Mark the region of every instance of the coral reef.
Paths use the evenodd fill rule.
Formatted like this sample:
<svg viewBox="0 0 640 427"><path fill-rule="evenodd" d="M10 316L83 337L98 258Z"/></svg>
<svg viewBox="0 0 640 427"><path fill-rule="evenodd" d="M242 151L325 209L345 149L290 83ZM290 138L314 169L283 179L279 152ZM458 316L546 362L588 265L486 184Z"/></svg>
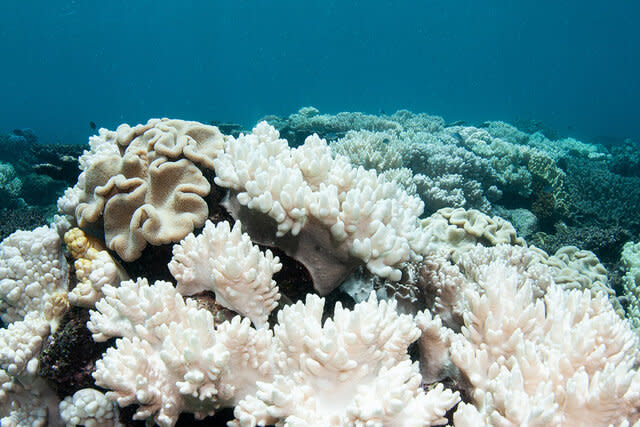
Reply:
<svg viewBox="0 0 640 427"><path fill-rule="evenodd" d="M0 162L0 202L2 206L11 208L19 206L25 202L20 199L22 191L23 183L16 175L15 170L11 164Z"/></svg>
<svg viewBox="0 0 640 427"><path fill-rule="evenodd" d="M227 421L229 426L405 426L630 425L640 420L640 347L637 335L637 244L621 244L633 234L630 219L610 238L583 225L590 235L552 239L536 232L553 230L561 217L573 228L580 194L572 194L571 158L601 164L594 177L612 160L603 147L564 138L552 154L550 141L540 132L529 134L498 121L479 126L447 125L440 118L403 111L383 117L352 113L330 116L308 107L285 120L272 118L246 133L225 135L217 127L179 120L155 119L138 126L121 125L115 132L101 129L81 156L78 180L57 202L61 215L51 225L11 234L0 245L0 415L3 425L130 425L137 420L162 426ZM621 247L626 296L619 296L612 290L609 273L591 248L614 260ZM545 242L548 252L531 245L535 235ZM38 145L17 134L20 144Z"/></svg>

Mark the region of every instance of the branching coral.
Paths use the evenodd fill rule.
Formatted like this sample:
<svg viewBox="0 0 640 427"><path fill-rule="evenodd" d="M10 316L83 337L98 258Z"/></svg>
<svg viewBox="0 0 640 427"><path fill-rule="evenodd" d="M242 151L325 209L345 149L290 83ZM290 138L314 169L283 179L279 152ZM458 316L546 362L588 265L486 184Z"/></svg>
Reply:
<svg viewBox="0 0 640 427"><path fill-rule="evenodd" d="M475 271L457 280L464 293L463 326L457 335L445 330L436 336L436 342L447 342L451 359L470 384L471 404L461 405L454 416L456 425L607 425L625 420L636 421L640 415L640 373L636 370L640 357L637 339L624 320L618 316L604 294L593 295L587 290L565 290L554 284L552 268L544 266L533 274L528 274L513 258L499 257L487 263L475 266ZM437 320L426 319L425 326ZM426 338L422 345L435 340ZM430 360L422 360L427 367Z"/></svg>
<svg viewBox="0 0 640 427"><path fill-rule="evenodd" d="M143 279L123 283L119 288L104 286L105 298L97 303L88 326L98 341L114 336L122 336L96 365L95 384L112 390L106 396L122 406L139 403L135 419L154 418L160 425L169 426L175 423L180 412L193 412L199 417L211 414L219 407L237 405L235 411L238 425L254 425L275 422L291 423L306 422L315 425L341 425L345 423L388 423L400 425L430 425L442 422L444 413L458 401L458 394L437 386L427 394L422 390L418 365L409 361L407 348L420 334L410 316L397 314L394 303L378 302L373 296L350 311L337 304L333 318L321 324L324 300L309 294L305 304L300 302L280 310L275 330L251 328L247 319L241 320L239 316L214 328L211 312L197 308L194 300L184 300L168 282L157 282L151 286Z"/></svg>
<svg viewBox="0 0 640 427"><path fill-rule="evenodd" d="M274 257L270 250L263 253L257 246L253 245L248 235L241 232L241 222L237 220L232 229L227 221L215 225L208 220L200 235L196 237L191 233L177 245L173 246L173 257L168 267L178 282L177 290L184 296L194 295L207 290L214 291L218 303L240 314L249 317L256 326L260 327L266 324L269 314L277 305L280 295L272 276L282 268L278 257Z"/></svg>
<svg viewBox="0 0 640 427"><path fill-rule="evenodd" d="M96 365L94 376L97 385L110 389L106 396L122 407L135 403L140 405L134 419L153 418L160 426L173 426L181 412L192 412L199 418L212 414L220 407L231 406L255 389L255 381L269 379L270 369L267 361L272 332L267 329L251 329L248 319L242 320L238 317L215 330L213 316L208 310L198 308L194 300L185 300L169 282L158 282L150 286L145 279L124 282L117 288L107 285L102 289L106 297L98 302L87 325L96 341L103 341L111 337L119 337L114 348L110 348Z"/></svg>
<svg viewBox="0 0 640 427"><path fill-rule="evenodd" d="M260 122L251 133L227 138L216 127L164 119L111 132L102 129L80 161L82 169L77 185L60 200L61 211L74 215L80 227L66 233L67 250L76 261L69 280L58 233L51 227L16 233L0 244L0 314L7 328L0 330L0 415L3 425L56 422L59 400L37 374L38 353L70 300L92 308L87 326L96 342L109 342L101 359L82 367L107 394L86 388L67 398L59 407L66 424L108 424L116 419L112 407L135 405L133 418L172 427L186 411L199 419L233 406L232 426L382 426L465 425L615 425L637 422L640 417L640 351L635 333L613 307L606 271L592 253L568 246L551 256L527 244L508 221L473 210L446 208L421 221L422 201L399 188L448 204L484 204L504 193L529 198L527 183L534 174L554 188L552 180L563 178L552 156L532 165L542 150L521 147L526 138L512 129L503 129L504 139L478 127L445 126L441 119L403 112L381 119L354 115L376 131L368 134L385 153L367 156L371 164L426 162L443 173L415 176L409 169L395 168L382 174L355 167L315 134L293 149L272 126ZM290 292L294 278L308 275L290 256L308 268L318 294L328 294L353 270L360 272L346 286L355 302L337 290L325 300L318 295ZM75 308L56 338L86 323ZM128 280L106 248L114 250L137 280ZM302 122L317 115L311 109L300 112ZM278 289L273 276L277 272L288 285ZM222 304L239 315L219 316ZM237 220L232 228L222 207ZM395 151L405 137L413 143ZM67 231L70 225L60 220L58 229ZM378 141L383 132L396 138ZM171 243L174 255L167 268ZM166 246L144 250L148 244ZM262 252L257 243L272 247Z"/></svg>

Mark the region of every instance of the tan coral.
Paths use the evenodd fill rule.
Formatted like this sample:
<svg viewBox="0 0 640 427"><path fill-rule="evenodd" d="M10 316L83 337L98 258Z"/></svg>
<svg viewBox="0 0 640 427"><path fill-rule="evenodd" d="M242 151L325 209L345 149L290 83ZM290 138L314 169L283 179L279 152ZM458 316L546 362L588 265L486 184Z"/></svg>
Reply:
<svg viewBox="0 0 640 427"><path fill-rule="evenodd" d="M539 150L533 149L527 165L530 172L536 177L551 186L554 200L554 208L559 214L564 216L568 215L571 208L571 205L565 182L566 174L557 166L555 161L545 153Z"/></svg>
<svg viewBox="0 0 640 427"><path fill-rule="evenodd" d="M451 254L455 258L461 253L477 244L481 244L485 246L493 246L501 244L506 244L518 246L526 246L525 240L519 236L511 223L497 216L491 217L475 209L467 210L463 208L443 208L427 218L420 221L423 229L429 237L428 252L432 253L442 253Z"/></svg>
<svg viewBox="0 0 640 427"><path fill-rule="evenodd" d="M138 258L147 244L157 245L177 242L195 228L203 224L208 214L207 202L203 199L210 193L210 186L200 168L212 168L212 162L224 143L224 137L216 127L181 120L153 119L146 124L133 127L122 125L114 132L101 129L100 134L91 139L91 152L86 152L79 161L83 170L78 182L78 203L75 213L79 226L83 227L96 223L102 218L107 246L118 253L123 260L132 261Z"/></svg>

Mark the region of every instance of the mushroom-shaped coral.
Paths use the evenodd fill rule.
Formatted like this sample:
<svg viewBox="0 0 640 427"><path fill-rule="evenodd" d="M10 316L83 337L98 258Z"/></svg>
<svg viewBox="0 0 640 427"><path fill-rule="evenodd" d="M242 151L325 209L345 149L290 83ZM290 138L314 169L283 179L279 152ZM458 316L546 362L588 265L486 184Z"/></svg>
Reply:
<svg viewBox="0 0 640 427"><path fill-rule="evenodd" d="M158 245L177 242L196 227L203 224L208 214L208 208L204 197L208 195L211 187L200 168L212 168L212 160L223 146L224 137L216 127L181 120L153 119L146 124L133 127L121 124L115 132L104 129L90 139L91 150L79 158L82 172L74 189L65 193L65 202L61 204L69 211L73 208L78 224L83 227L96 223L102 218L107 246L118 253L123 260L132 261L138 258L147 244Z"/></svg>
<svg viewBox="0 0 640 427"><path fill-rule="evenodd" d="M178 282L177 290L184 296L194 295L207 290L214 291L217 303L249 318L258 328L266 324L269 314L277 305L280 295L272 276L282 268L278 256L274 257L270 250L263 252L251 242L250 237L241 231L241 222L237 220L232 229L226 220L217 224L207 221L201 234L196 237L191 233L178 244L173 246L173 257L169 265L169 269Z"/></svg>

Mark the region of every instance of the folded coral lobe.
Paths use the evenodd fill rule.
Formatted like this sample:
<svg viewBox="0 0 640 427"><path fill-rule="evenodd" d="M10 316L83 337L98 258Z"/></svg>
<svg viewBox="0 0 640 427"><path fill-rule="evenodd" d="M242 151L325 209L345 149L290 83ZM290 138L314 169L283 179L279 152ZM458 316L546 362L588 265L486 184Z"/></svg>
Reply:
<svg viewBox="0 0 640 427"><path fill-rule="evenodd" d="M114 132L103 130L90 141L91 151L84 154L80 161L83 171L74 190L78 193L79 202L75 211L79 225L84 226L98 222L102 216L107 246L127 262L138 258L147 244L158 245L179 241L196 227L202 226L208 214L208 208L205 199L211 188L201 169L210 168L225 138L216 127L181 120L153 119L146 124L133 127L122 125Z"/></svg>

